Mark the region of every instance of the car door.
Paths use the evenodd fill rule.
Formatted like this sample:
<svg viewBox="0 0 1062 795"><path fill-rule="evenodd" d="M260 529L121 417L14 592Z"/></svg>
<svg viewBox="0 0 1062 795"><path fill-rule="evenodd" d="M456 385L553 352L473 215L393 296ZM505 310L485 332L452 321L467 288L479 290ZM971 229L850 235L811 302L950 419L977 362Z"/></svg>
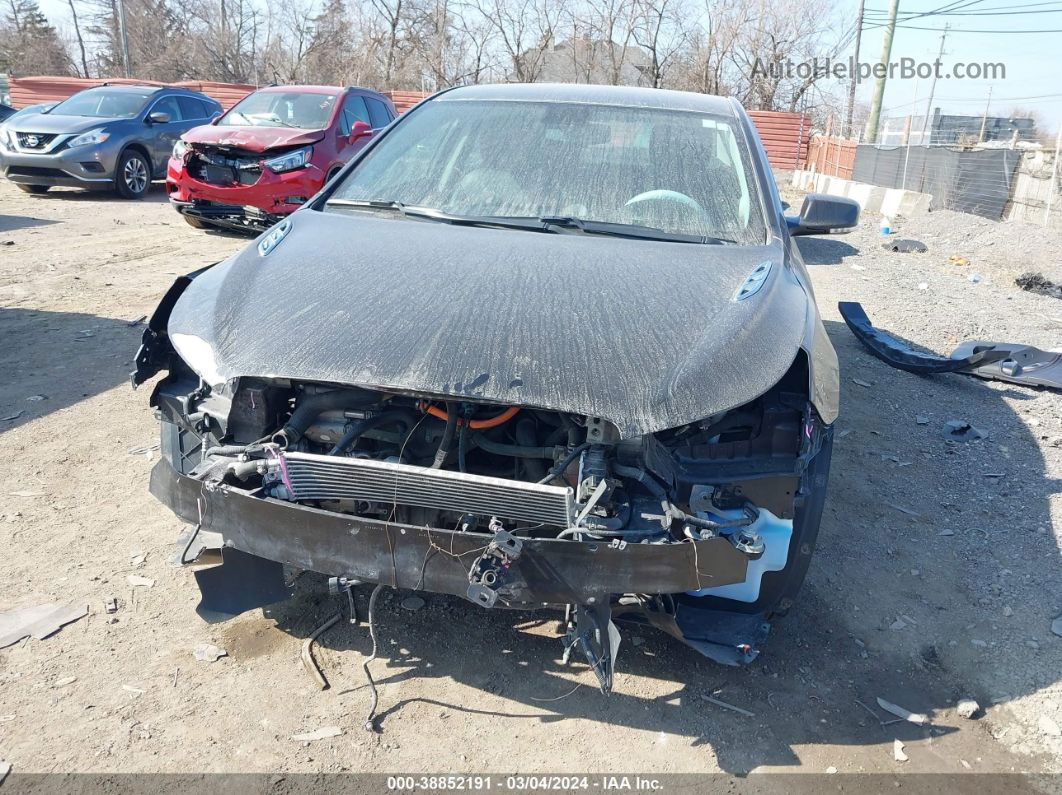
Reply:
<svg viewBox="0 0 1062 795"><path fill-rule="evenodd" d="M156 100L145 118L147 127L146 134L154 171L156 177L165 173L166 164L176 141L188 127L182 120L181 109L176 95L166 95ZM155 113L166 113L169 117L169 122L155 123L150 121L150 116Z"/></svg>

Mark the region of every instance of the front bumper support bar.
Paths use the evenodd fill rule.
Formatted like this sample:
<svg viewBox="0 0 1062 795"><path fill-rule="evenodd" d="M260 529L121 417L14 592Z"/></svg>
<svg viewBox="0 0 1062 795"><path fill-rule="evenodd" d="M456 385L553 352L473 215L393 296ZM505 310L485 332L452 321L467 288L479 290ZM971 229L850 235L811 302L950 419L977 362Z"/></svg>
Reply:
<svg viewBox="0 0 1062 795"><path fill-rule="evenodd" d="M324 574L468 598L470 568L490 539L484 535L356 517L260 496L259 492L224 484L214 485L176 472L165 458L152 470L150 492L188 523L200 522L202 530L220 533L227 548ZM522 539L522 552L506 578L506 590L498 599L506 606L594 605L614 594L669 594L741 582L746 578L747 558L724 538L718 537L705 540L669 543L582 542L551 539Z"/></svg>

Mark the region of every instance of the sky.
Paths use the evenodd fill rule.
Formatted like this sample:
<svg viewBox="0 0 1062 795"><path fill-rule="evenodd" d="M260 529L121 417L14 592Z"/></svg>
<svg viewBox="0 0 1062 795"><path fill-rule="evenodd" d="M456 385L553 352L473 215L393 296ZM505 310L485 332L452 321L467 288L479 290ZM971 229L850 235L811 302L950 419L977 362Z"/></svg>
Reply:
<svg viewBox="0 0 1062 795"><path fill-rule="evenodd" d="M919 61L934 61L939 53L941 29L949 24L942 61L946 72L956 63L1001 63L1005 68L1005 79L938 79L932 104L946 113L982 115L991 89L988 115L1006 116L1014 107L1036 111L1050 135L1057 132L1062 123L1062 0L899 0L899 19L952 5L957 14L926 16L905 24L934 30L920 30L898 27L894 36L890 61L906 56ZM886 82L883 116L924 115L932 79L895 79ZM860 61L873 62L880 60L884 27L873 27L863 31ZM886 18L889 0L866 0L868 26ZM857 15L858 0L844 0L837 9L854 21ZM856 98L869 103L873 87L873 79L860 83ZM1045 33L1007 32L1030 30L1057 31Z"/></svg>
<svg viewBox="0 0 1062 795"><path fill-rule="evenodd" d="M949 26L942 59L944 71L950 71L956 63L1000 63L1005 69L1005 77L992 79L938 79L932 104L946 113L973 115L984 113L990 88L989 115L1007 116L1014 107L1036 111L1048 134L1056 134L1062 123L1062 0L899 0L899 19L947 8L955 13L928 15L902 23L895 33L890 61L898 62L905 57L927 62L935 61L940 47L940 31L946 22ZM897 76L886 83L883 117L900 119L907 114L924 115L932 80ZM890 0L866 0L866 21L862 36L860 62L875 63L880 59L885 19ZM65 0L41 0L41 9L57 26L68 28L68 10ZM836 8L838 28L854 25L860 0L837 0ZM856 97L863 102L870 102L874 78L861 82ZM842 57L853 55L853 45L849 45ZM1057 31L1042 33L1019 32L1031 30Z"/></svg>

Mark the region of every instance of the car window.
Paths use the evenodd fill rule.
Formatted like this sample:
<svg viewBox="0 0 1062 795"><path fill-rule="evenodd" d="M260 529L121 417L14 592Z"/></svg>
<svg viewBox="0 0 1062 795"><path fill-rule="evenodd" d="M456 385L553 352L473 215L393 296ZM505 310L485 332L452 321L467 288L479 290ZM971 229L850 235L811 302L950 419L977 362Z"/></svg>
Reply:
<svg viewBox="0 0 1062 795"><path fill-rule="evenodd" d="M378 129L384 127L391 122L391 118L384 103L376 99L366 97L364 100L368 107L371 124L374 129Z"/></svg>
<svg viewBox="0 0 1062 795"><path fill-rule="evenodd" d="M80 92L57 104L51 111L52 115L64 115L105 118L132 118L138 115L154 92L139 92L109 89L101 87Z"/></svg>
<svg viewBox="0 0 1062 795"><path fill-rule="evenodd" d="M196 98L187 96L178 96L177 101L181 111L181 116L182 120L186 120L205 119L209 117L205 103Z"/></svg>
<svg viewBox="0 0 1062 795"><path fill-rule="evenodd" d="M337 95L309 92L268 90L252 93L239 102L218 121L219 126L285 127L312 130L324 129L328 126Z"/></svg>
<svg viewBox="0 0 1062 795"><path fill-rule="evenodd" d="M568 216L585 220L650 226L670 232L725 239L746 244L764 243L766 225L751 168L751 156L734 117L698 112L575 103L436 100L426 104L381 140L335 190L334 198L399 202L459 215L527 217Z"/></svg>
<svg viewBox="0 0 1062 795"><path fill-rule="evenodd" d="M359 95L350 95L346 100L344 104L344 112L346 132L349 133L354 122L359 121L372 125L367 107L366 107L364 98Z"/></svg>
<svg viewBox="0 0 1062 795"><path fill-rule="evenodd" d="M181 109L175 96L170 95L159 99L153 106L150 112L155 113L160 112L169 114L171 123L182 120L182 116Z"/></svg>

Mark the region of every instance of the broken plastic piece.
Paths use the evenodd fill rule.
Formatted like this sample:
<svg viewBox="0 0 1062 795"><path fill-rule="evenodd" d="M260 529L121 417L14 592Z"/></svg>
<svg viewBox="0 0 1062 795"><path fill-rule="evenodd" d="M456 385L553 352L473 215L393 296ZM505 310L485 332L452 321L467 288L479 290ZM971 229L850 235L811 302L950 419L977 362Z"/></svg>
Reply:
<svg viewBox="0 0 1062 795"><path fill-rule="evenodd" d="M55 633L63 626L84 617L88 612L86 607L63 607L52 603L8 611L0 615L0 649L10 645L28 636L41 640Z"/></svg>
<svg viewBox="0 0 1062 795"><path fill-rule="evenodd" d="M1006 353L1005 357L997 361L982 364L970 370L969 374L984 378L1010 382L1028 386L1040 386L1055 389L1062 389L1062 354L1056 352L1044 351L1031 346L1008 343L977 341L968 341L960 344L950 355L952 359L965 360L978 353L987 350Z"/></svg>
<svg viewBox="0 0 1062 795"><path fill-rule="evenodd" d="M606 599L604 604L592 605L579 605L572 611L565 639L565 663L573 647L580 647L597 678L602 693L607 695L613 687L615 660L619 649L621 638L618 630L611 619L611 608Z"/></svg>

